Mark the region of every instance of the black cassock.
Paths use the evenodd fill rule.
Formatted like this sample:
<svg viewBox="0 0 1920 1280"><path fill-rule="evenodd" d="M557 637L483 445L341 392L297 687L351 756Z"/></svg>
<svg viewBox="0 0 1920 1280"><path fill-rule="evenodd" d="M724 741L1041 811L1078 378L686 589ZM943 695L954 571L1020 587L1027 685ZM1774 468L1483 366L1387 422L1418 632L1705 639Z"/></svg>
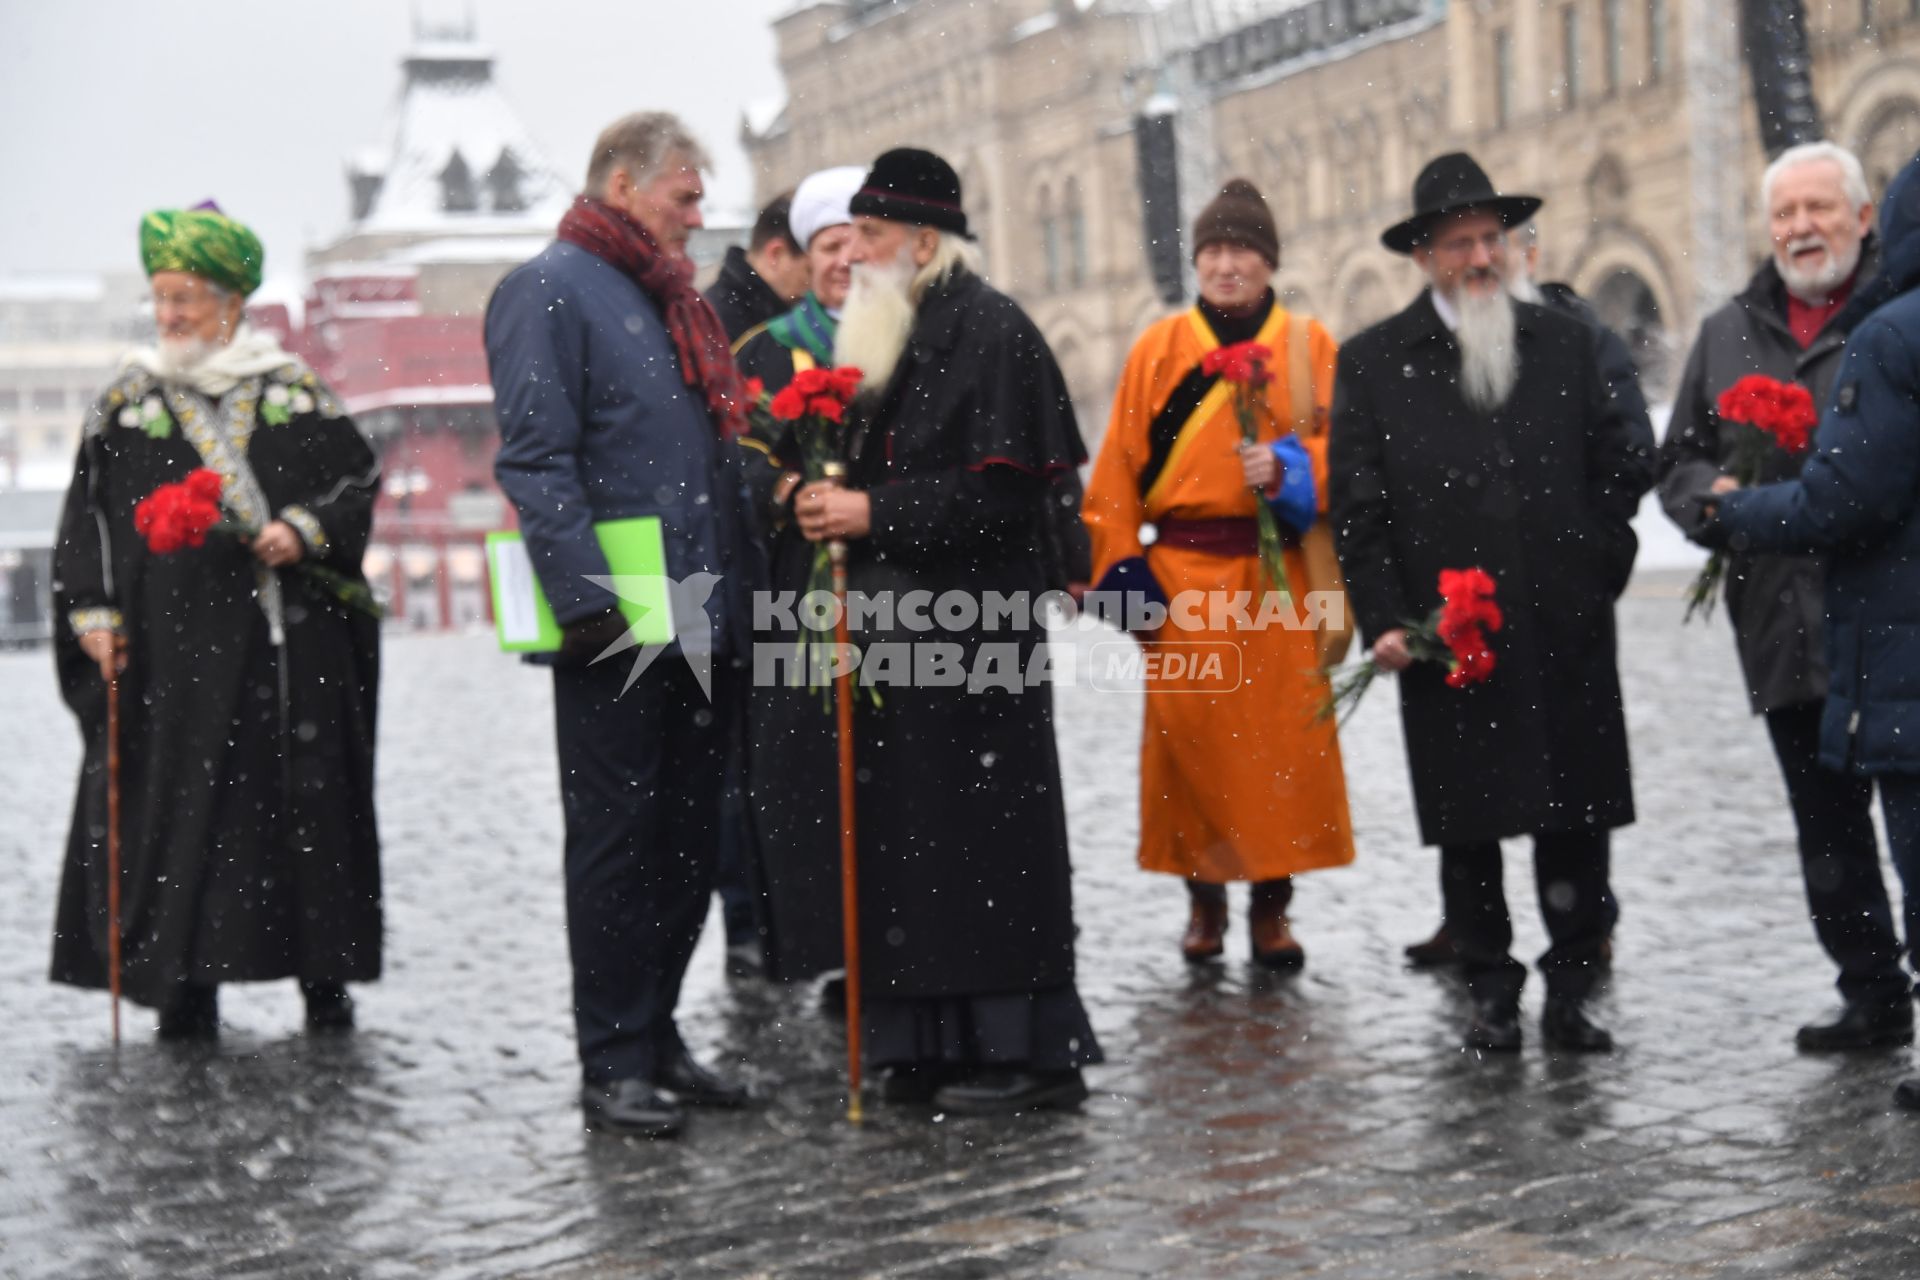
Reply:
<svg viewBox="0 0 1920 1280"><path fill-rule="evenodd" d="M1052 1070L1099 1061L1099 1050L1074 986L1074 931L1066 825L1049 686L1019 683L1045 641L1037 611L1025 626L914 629L901 608L891 629L867 625L852 637L872 662L883 647L938 645L971 674L984 644L998 645L1019 688L885 683L855 699L861 941L871 1059L877 1064L936 1061L1021 1063ZM850 544L849 590L902 603L907 592L1024 595L1035 604L1050 586L1046 503L1050 479L1086 458L1062 377L1040 333L1012 301L964 271L923 299L900 367L874 402L855 407L849 483L871 495L871 533ZM815 693L780 689L793 730L786 740L755 740L755 808L769 865L783 844L764 840L770 826L817 850L834 848L837 827L819 833L819 818L831 815L835 757L832 722ZM838 913L823 908L834 877L812 877L814 910L782 914L779 893L770 900L775 943L821 963L838 953ZM816 802L798 816L769 812L767 776L792 767L786 787L812 792ZM774 540L775 588L795 591L805 578L806 548Z"/></svg>
<svg viewBox="0 0 1920 1280"><path fill-rule="evenodd" d="M126 635L130 662L120 684L123 975L126 994L145 1005L166 1006L185 984L292 978L326 982L371 981L381 969L382 903L373 791L378 665L378 620L348 607L298 569L264 570L240 537L214 531L202 547L154 554L134 529L134 506L157 488L206 465L228 477L226 501L253 527L281 518L300 531L308 559L360 582L377 482L374 452L330 392L292 361L283 369L243 380L218 401L131 371L102 394L85 432L55 551L56 661L63 694L82 727L85 753L58 902L51 972L56 981L97 988L107 984L106 685L77 643L76 630L112 621ZM275 646L267 609L274 597L283 646ZM142 421L163 405L168 421L150 432Z"/></svg>
<svg viewBox="0 0 1920 1280"><path fill-rule="evenodd" d="M1617 671L1614 602L1627 583L1638 544L1629 523L1651 480L1650 464L1600 375L1591 332L1577 320L1531 305L1516 306L1521 375L1508 401L1491 415L1469 408L1458 388L1459 351L1425 292L1409 308L1349 341L1340 351L1330 442L1330 510L1352 607L1367 638L1427 616L1439 603L1438 572L1477 566L1493 575L1506 626L1490 638L1497 666L1488 682L1463 690L1448 688L1438 665L1419 662L1399 677L1402 719L1422 840L1433 845L1464 845L1541 832L1604 831L1631 823L1634 815L1626 731Z"/></svg>

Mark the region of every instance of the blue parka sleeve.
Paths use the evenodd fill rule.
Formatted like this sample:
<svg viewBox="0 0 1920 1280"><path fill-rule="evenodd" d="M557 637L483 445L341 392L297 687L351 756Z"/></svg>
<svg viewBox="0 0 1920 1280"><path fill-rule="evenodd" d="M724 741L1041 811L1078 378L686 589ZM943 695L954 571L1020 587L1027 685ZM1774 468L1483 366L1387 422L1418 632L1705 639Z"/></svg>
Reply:
<svg viewBox="0 0 1920 1280"><path fill-rule="evenodd" d="M535 573L559 623L565 625L616 607L614 594L587 579L610 572L593 530L591 507L579 464L584 429L585 375L584 322L566 295L534 268L522 268L504 279L491 301L485 321L485 339L502 442L493 467L499 485L516 510Z"/></svg>
<svg viewBox="0 0 1920 1280"><path fill-rule="evenodd" d="M1827 410L1817 433L1814 452L1797 480L1726 494L1712 529L1716 542L1742 550L1778 552L1822 551L1880 541L1904 522L1914 506L1920 478L1920 405L1913 353L1896 327L1883 320L1868 320L1850 338Z"/></svg>

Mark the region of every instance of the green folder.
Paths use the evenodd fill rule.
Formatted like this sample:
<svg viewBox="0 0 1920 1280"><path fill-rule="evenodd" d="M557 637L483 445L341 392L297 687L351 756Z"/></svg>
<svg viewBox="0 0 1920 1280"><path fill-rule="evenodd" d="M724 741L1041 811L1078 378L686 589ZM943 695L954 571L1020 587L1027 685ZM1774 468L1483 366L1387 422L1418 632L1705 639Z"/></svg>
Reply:
<svg viewBox="0 0 1920 1280"><path fill-rule="evenodd" d="M675 637L661 523L657 516L597 522L593 527L612 576L617 579L618 606L635 638L642 644L666 644ZM520 531L498 531L487 534L485 545L496 634L503 652L554 652L561 644L561 629L539 584Z"/></svg>

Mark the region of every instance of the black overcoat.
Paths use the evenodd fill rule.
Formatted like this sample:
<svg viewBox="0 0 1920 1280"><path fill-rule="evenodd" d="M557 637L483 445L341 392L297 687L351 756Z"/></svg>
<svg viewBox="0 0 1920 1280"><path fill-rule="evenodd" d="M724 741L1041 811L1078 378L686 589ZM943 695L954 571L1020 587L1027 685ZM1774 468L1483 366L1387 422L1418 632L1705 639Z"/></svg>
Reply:
<svg viewBox="0 0 1920 1280"><path fill-rule="evenodd" d="M96 987L107 985L106 686L77 643L75 630L114 621L127 637L130 664L120 682L124 989L136 1002L165 1007L183 983L299 977L334 982L372 980L382 969L382 899L373 787L379 624L293 568L277 571L284 597L284 648L274 647L260 601L257 562L240 538L215 531L202 546L155 555L134 529L134 509L142 497L211 464L203 423L219 406L131 371L102 394L84 434L54 553L57 667L64 697L79 721L85 751L57 907L51 974L56 981ZM360 583L377 481L374 452L332 395L301 366L242 381L221 403L250 425L240 449L273 517L299 529L309 558ZM166 405L168 424L151 432L139 424L143 404Z"/></svg>
<svg viewBox="0 0 1920 1280"><path fill-rule="evenodd" d="M1049 685L1015 687L884 685L879 702L858 699L858 804L862 946L868 991L876 997L923 997L1042 991L1073 980L1074 937L1067 835ZM921 302L907 349L883 394L857 412L849 482L870 494L872 531L852 544L849 585L858 592L1021 593L1036 599L1048 588L1046 501L1049 481L1086 458L1063 379L1038 329L1012 301L964 270ZM951 643L971 671L983 644L1011 645L1026 672L1045 638L1037 615L1024 626L920 629L869 627L853 637L871 653L875 644Z"/></svg>
<svg viewBox="0 0 1920 1280"><path fill-rule="evenodd" d="M1498 667L1488 682L1465 690L1450 689L1438 664L1419 663L1399 678L1404 731L1423 842L1460 845L1543 831L1610 829L1634 820L1628 750L1617 670L1613 605L1629 576L1638 545L1629 522L1652 477L1621 410L1607 392L1588 329L1577 320L1529 304L1516 304L1521 376L1507 403L1491 416L1469 407L1457 387L1459 351L1426 292L1411 307L1351 340L1340 351L1332 425L1330 515L1356 621L1368 638L1426 616L1439 604L1439 571L1477 566L1494 575L1506 626L1492 638Z"/></svg>

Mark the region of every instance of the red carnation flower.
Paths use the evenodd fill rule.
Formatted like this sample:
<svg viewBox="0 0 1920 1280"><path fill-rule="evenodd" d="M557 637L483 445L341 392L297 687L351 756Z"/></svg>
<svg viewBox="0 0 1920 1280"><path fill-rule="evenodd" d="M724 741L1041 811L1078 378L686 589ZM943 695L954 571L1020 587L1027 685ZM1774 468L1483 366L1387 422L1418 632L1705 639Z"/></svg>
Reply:
<svg viewBox="0 0 1920 1280"><path fill-rule="evenodd" d="M155 553L166 554L184 547L204 546L206 534L222 518L219 502L223 481L218 473L206 468L198 468L182 481L161 486L137 504L134 513L135 530Z"/></svg>
<svg viewBox="0 0 1920 1280"><path fill-rule="evenodd" d="M1754 427L1772 437L1779 446L1791 453L1802 451L1809 445L1813 429L1818 425L1818 413L1811 394L1805 386L1760 375L1749 375L1740 379L1721 393L1715 406L1721 419Z"/></svg>
<svg viewBox="0 0 1920 1280"><path fill-rule="evenodd" d="M1249 387L1260 387L1272 382L1269 367L1273 352L1265 345L1251 340L1218 348L1206 354L1202 362L1202 371L1210 375L1217 374L1231 384Z"/></svg>

